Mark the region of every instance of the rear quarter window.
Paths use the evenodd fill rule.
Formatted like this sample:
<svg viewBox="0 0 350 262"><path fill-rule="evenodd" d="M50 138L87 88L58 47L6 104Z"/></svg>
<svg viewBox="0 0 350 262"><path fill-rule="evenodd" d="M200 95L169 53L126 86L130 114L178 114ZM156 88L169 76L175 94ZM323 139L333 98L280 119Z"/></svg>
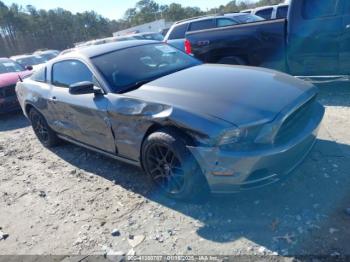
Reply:
<svg viewBox="0 0 350 262"><path fill-rule="evenodd" d="M224 27L238 24L239 23L232 20L233 19L225 18L220 18L218 19L217 20L217 27Z"/></svg>
<svg viewBox="0 0 350 262"><path fill-rule="evenodd" d="M215 28L216 26L215 20L213 19L207 19L209 20L205 20L194 22L193 21L190 25L189 31L205 30L206 29Z"/></svg>
<svg viewBox="0 0 350 262"><path fill-rule="evenodd" d="M186 33L188 25L187 23L185 24L183 24L175 26L172 30L169 35L169 40L181 39L185 38Z"/></svg>
<svg viewBox="0 0 350 262"><path fill-rule="evenodd" d="M283 18L287 18L288 10L288 6L282 6L277 8L276 18L279 19Z"/></svg>
<svg viewBox="0 0 350 262"><path fill-rule="evenodd" d="M255 15L259 16L267 20L271 19L273 10L273 8L268 8L266 9L260 10L255 13Z"/></svg>
<svg viewBox="0 0 350 262"><path fill-rule="evenodd" d="M338 2L338 0L303 0L302 11L302 15L304 19L314 19L322 17L332 16L336 14L336 10Z"/></svg>

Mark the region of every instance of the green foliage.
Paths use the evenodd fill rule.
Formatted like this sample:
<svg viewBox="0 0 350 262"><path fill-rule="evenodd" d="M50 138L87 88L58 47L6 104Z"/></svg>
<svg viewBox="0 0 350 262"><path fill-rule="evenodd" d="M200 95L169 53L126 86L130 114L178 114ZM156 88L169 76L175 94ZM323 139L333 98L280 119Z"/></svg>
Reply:
<svg viewBox="0 0 350 262"><path fill-rule="evenodd" d="M119 29L119 24L115 21L111 21L103 17L92 11L88 12L73 14L66 10L60 8L52 10L38 10L34 7L29 5L24 8L14 4L8 7L4 3L0 1L0 56L8 56L21 53L32 52L38 49L49 48L62 50L73 46L73 43L83 41L109 36L115 31Z"/></svg>
<svg viewBox="0 0 350 262"><path fill-rule="evenodd" d="M61 8L50 10L40 10L30 5L24 7L14 4L7 6L0 0L0 56L8 56L21 53L32 52L38 49L48 48L61 50L72 47L74 43L111 36L113 32L118 31L133 26L149 22L159 19L165 19L168 21L176 21L187 18L199 16L207 14L237 12L243 9L251 8L255 6L271 5L283 2L283 0L260 0L255 4L251 4L249 0L244 1L234 0L230 1L226 4L209 10L201 10L197 7L184 7L176 2L169 5L159 5L156 1L150 0L141 0L136 3L135 7L128 9L125 13L124 18L117 21L106 19L93 11L74 14Z"/></svg>

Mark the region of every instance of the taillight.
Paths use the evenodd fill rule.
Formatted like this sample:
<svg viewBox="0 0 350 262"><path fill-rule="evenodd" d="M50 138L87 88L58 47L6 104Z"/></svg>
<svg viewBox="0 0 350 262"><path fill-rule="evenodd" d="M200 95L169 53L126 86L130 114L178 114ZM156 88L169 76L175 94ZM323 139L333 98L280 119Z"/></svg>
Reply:
<svg viewBox="0 0 350 262"><path fill-rule="evenodd" d="M185 52L188 54L192 54L192 50L190 41L186 39L185 42Z"/></svg>

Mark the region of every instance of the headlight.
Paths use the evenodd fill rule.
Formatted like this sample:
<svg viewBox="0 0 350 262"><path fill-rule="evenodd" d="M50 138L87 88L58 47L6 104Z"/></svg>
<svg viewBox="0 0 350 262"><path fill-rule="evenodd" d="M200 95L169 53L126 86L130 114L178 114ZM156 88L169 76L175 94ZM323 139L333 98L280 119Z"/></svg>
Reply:
<svg viewBox="0 0 350 262"><path fill-rule="evenodd" d="M242 133L241 129L237 128L231 128L233 129L225 130L224 132L220 137L218 143L218 145L225 145L234 143L238 142L242 135Z"/></svg>

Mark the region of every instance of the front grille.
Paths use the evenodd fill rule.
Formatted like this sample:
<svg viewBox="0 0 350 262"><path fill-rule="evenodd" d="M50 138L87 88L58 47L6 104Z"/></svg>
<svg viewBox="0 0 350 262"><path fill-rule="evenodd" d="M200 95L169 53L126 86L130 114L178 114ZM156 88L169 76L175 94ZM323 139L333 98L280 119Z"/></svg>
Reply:
<svg viewBox="0 0 350 262"><path fill-rule="evenodd" d="M287 118L283 123L279 130L277 135L275 139L275 142L279 143L281 142L288 141L288 139L294 136L300 132L307 124L312 116L312 109L314 104L316 100L316 97L313 97L313 98L304 104L300 107Z"/></svg>
<svg viewBox="0 0 350 262"><path fill-rule="evenodd" d="M9 85L11 86L1 87L0 90L0 98L4 98L14 96L16 95L15 88L16 85Z"/></svg>

